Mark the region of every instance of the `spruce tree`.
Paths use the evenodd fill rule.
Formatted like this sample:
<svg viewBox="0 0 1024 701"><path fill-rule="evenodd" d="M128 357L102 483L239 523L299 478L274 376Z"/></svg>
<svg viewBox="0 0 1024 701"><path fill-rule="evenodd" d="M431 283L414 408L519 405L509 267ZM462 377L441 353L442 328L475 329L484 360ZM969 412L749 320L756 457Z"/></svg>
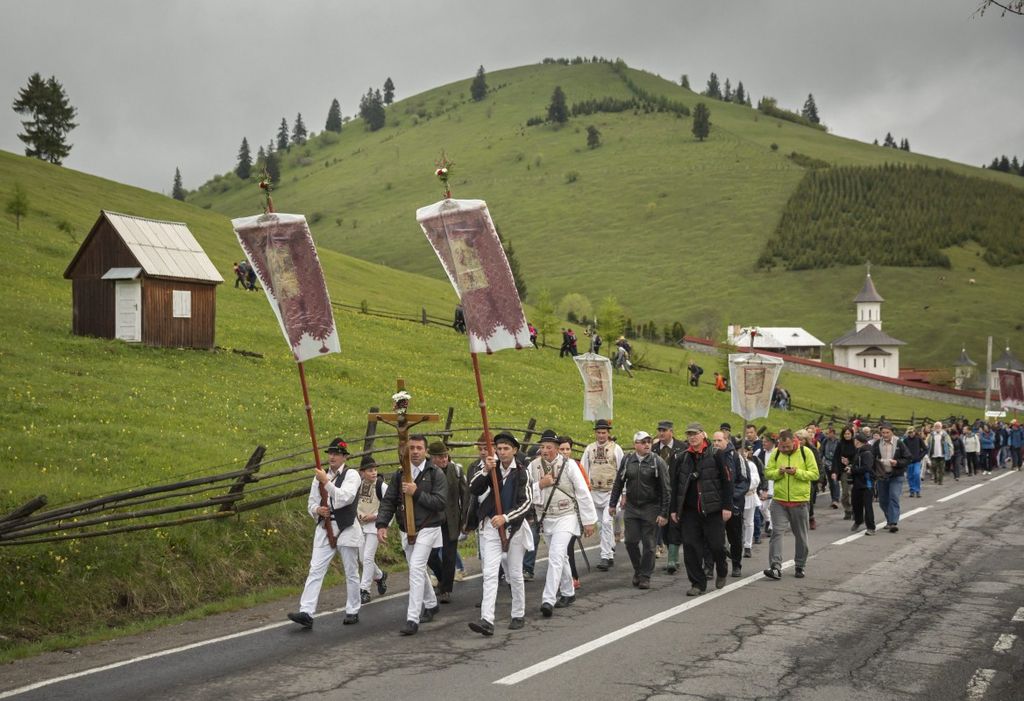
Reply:
<svg viewBox="0 0 1024 701"><path fill-rule="evenodd" d="M27 86L20 90L17 98L12 104L12 109L20 115L26 115L30 118L21 122L24 132L17 135L26 145L25 156L41 159L60 166L63 160L70 153L71 145L66 142L67 135L78 125L72 121L78 112L70 103L62 85L52 76L44 82L39 73L35 73L30 77Z"/></svg>
<svg viewBox="0 0 1024 701"><path fill-rule="evenodd" d="M710 112L704 102L697 104L693 111L693 120L692 133L701 141L708 137L710 132Z"/></svg>
<svg viewBox="0 0 1024 701"><path fill-rule="evenodd" d="M359 113L369 131L374 131L378 130L384 126L386 118L386 114L384 109L382 96L379 90L375 92L371 87L365 96L361 97Z"/></svg>
<svg viewBox="0 0 1024 701"><path fill-rule="evenodd" d="M266 153L263 146L261 145L258 150L254 166L259 173L265 167L266 159Z"/></svg>
<svg viewBox="0 0 1024 701"><path fill-rule="evenodd" d="M720 100L722 96L717 74L713 72L710 75L704 95L711 98Z"/></svg>
<svg viewBox="0 0 1024 701"><path fill-rule="evenodd" d="M690 89L690 85L687 73L681 76L680 86L686 89Z"/></svg>
<svg viewBox="0 0 1024 701"><path fill-rule="evenodd" d="M730 82L730 78L726 78L725 84L724 85L723 100L730 103L733 99L733 93Z"/></svg>
<svg viewBox="0 0 1024 701"><path fill-rule="evenodd" d="M587 144L588 148L593 149L599 147L601 144L601 133L595 126L591 125L587 127Z"/></svg>
<svg viewBox="0 0 1024 701"><path fill-rule="evenodd" d="M302 119L301 113L298 113L292 131L292 143L296 145L303 145L306 141L308 132Z"/></svg>
<svg viewBox="0 0 1024 701"><path fill-rule="evenodd" d="M557 124L564 124L568 119L568 110L566 104L566 97L560 86L556 86L553 92L551 100L548 109L548 120Z"/></svg>
<svg viewBox="0 0 1024 701"><path fill-rule="evenodd" d="M236 175L242 180L248 180L251 174L252 160L250 150L247 140L244 136L239 151L235 171Z"/></svg>
<svg viewBox="0 0 1024 701"><path fill-rule="evenodd" d="M185 201L186 193L182 183L182 177L180 172L180 168L176 168L175 174L174 176L171 195L173 199L180 201Z"/></svg>
<svg viewBox="0 0 1024 701"><path fill-rule="evenodd" d="M891 133L892 132L887 132L883 145L884 147L893 148L898 148L894 138Z"/></svg>
<svg viewBox="0 0 1024 701"><path fill-rule="evenodd" d="M1006 155L1002 155L999 161L998 166L998 170L1005 173L1010 173L1010 164L1009 160Z"/></svg>
<svg viewBox="0 0 1024 701"><path fill-rule="evenodd" d="M325 125L325 130L337 133L341 133L343 124L339 101L335 97L330 106Z"/></svg>
<svg viewBox="0 0 1024 701"><path fill-rule="evenodd" d="M383 102L384 105L391 105L394 99L395 86L391 78L389 76L384 83Z"/></svg>
<svg viewBox="0 0 1024 701"><path fill-rule="evenodd" d="M276 152L268 152L266 158L266 163L265 165L267 173L273 185L278 186L280 182L280 167L277 154Z"/></svg>
<svg viewBox="0 0 1024 701"><path fill-rule="evenodd" d="M277 137L276 149L280 151L289 149L289 128L286 120L283 116L282 118Z"/></svg>
<svg viewBox="0 0 1024 701"><path fill-rule="evenodd" d="M1011 171L1015 173L1020 173L1020 165L1016 154L1011 160Z"/></svg>
<svg viewBox="0 0 1024 701"><path fill-rule="evenodd" d="M743 85L742 81L739 81L735 92L734 98L734 102L742 105L747 104L748 98Z"/></svg>
<svg viewBox="0 0 1024 701"><path fill-rule="evenodd" d="M474 101L481 101L486 97L487 91L486 75L485 74L484 67L481 65L478 69L477 73L471 84L470 89L471 96Z"/></svg>
<svg viewBox="0 0 1024 701"><path fill-rule="evenodd" d="M809 94L805 102L801 113L804 118L814 124L819 124L820 120L813 94Z"/></svg>

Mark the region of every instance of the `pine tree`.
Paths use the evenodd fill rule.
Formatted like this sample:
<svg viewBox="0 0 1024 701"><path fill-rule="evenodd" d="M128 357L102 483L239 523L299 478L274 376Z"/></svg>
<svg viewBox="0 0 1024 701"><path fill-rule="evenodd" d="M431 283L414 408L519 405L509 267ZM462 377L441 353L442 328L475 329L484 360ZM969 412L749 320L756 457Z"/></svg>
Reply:
<svg viewBox="0 0 1024 701"><path fill-rule="evenodd" d="M486 97L487 91L486 75L485 74L484 67L481 65L478 69L477 73L471 84L470 89L471 96L474 101L481 101Z"/></svg>
<svg viewBox="0 0 1024 701"><path fill-rule="evenodd" d="M1011 161L1011 168L1012 172L1016 173L1020 173L1020 165L1016 154Z"/></svg>
<svg viewBox="0 0 1024 701"><path fill-rule="evenodd" d="M261 145L258 150L254 166L257 172L262 172L265 166L266 162L266 153L263 146Z"/></svg>
<svg viewBox="0 0 1024 701"><path fill-rule="evenodd" d="M247 140L244 136L239 151L235 171L236 175L242 180L248 180L251 174L252 163L251 154Z"/></svg>
<svg viewBox="0 0 1024 701"><path fill-rule="evenodd" d="M25 156L35 157L60 166L64 158L70 153L71 145L66 142L67 135L78 125L72 121L77 113L77 109L71 106L62 85L52 76L44 82L39 73L35 73L30 77L27 86L20 90L17 98L12 105L13 110L20 115L28 115L30 118L21 122L24 132L17 135L26 145Z"/></svg>
<svg viewBox="0 0 1024 701"><path fill-rule="evenodd" d="M292 143L296 145L301 145L305 143L307 139L308 132L302 119L301 113L298 113L292 131Z"/></svg>
<svg viewBox="0 0 1024 701"><path fill-rule="evenodd" d="M276 152L267 152L266 159L265 169L272 183L275 187L279 185L281 176L280 171L280 167L277 154Z"/></svg>
<svg viewBox="0 0 1024 701"><path fill-rule="evenodd" d="M734 102L738 104L747 104L748 98L743 85L742 81L739 81L736 89L734 98Z"/></svg>
<svg viewBox="0 0 1024 701"><path fill-rule="evenodd" d="M383 102L384 105L389 105L393 103L395 91L395 86L391 78L389 76L384 83Z"/></svg>
<svg viewBox="0 0 1024 701"><path fill-rule="evenodd" d="M801 115L813 124L819 124L820 120L813 94L809 94L802 108Z"/></svg>
<svg viewBox="0 0 1024 701"><path fill-rule="evenodd" d="M693 111L693 121L692 132L701 142L709 136L710 128L710 112L704 102L697 104Z"/></svg>
<svg viewBox="0 0 1024 701"><path fill-rule="evenodd" d="M566 97L560 86L556 86L553 92L550 104L548 108L548 120L558 124L564 124L568 119L568 110L566 104Z"/></svg>
<svg viewBox="0 0 1024 701"><path fill-rule="evenodd" d="M710 75L706 88L703 94L708 97L721 100L722 96L718 79L716 73L712 72Z"/></svg>
<svg viewBox="0 0 1024 701"><path fill-rule="evenodd" d="M1010 164L1009 160L1006 155L1002 155L999 161L998 166L998 170L1005 173L1010 173Z"/></svg>
<svg viewBox="0 0 1024 701"><path fill-rule="evenodd" d="M325 125L325 130L337 133L341 133L343 123L339 100L334 98L330 106Z"/></svg>
<svg viewBox="0 0 1024 701"><path fill-rule="evenodd" d="M893 136L892 136L891 132L887 132L885 139L883 143L883 147L893 148L897 148L897 146Z"/></svg>
<svg viewBox="0 0 1024 701"><path fill-rule="evenodd" d="M687 73L681 76L680 86L686 89L690 89L690 85Z"/></svg>
<svg viewBox="0 0 1024 701"><path fill-rule="evenodd" d="M726 78L725 84L724 85L723 100L730 103L733 99L733 93L730 82L730 78Z"/></svg>
<svg viewBox="0 0 1024 701"><path fill-rule="evenodd" d="M587 127L587 144L588 148L593 149L599 147L601 143L600 139L601 133L595 126L591 125Z"/></svg>
<svg viewBox="0 0 1024 701"><path fill-rule="evenodd" d="M22 184L16 182L12 193L5 206L5 211L16 218L16 230L20 232L20 219L27 216L29 208L29 201L27 195L21 185Z"/></svg>
<svg viewBox="0 0 1024 701"><path fill-rule="evenodd" d="M287 151L289 148L289 128L286 120L283 116L282 118L277 137L277 142L276 147L278 151Z"/></svg>
<svg viewBox="0 0 1024 701"><path fill-rule="evenodd" d="M386 118L386 114L384 109L382 96L379 90L375 92L371 87L365 96L361 97L359 112L368 130L373 131L378 130L384 126Z"/></svg>
<svg viewBox="0 0 1024 701"><path fill-rule="evenodd" d="M184 201L186 197L186 192L183 187L182 178L180 171L180 168L176 167L175 175L174 175L171 195L173 199L180 201Z"/></svg>

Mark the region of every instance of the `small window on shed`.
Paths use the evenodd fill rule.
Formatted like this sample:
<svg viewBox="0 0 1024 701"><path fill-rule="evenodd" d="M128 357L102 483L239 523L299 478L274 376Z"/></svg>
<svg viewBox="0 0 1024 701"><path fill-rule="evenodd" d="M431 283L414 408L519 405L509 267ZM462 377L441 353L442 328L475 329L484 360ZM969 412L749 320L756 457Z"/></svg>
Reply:
<svg viewBox="0 0 1024 701"><path fill-rule="evenodd" d="M173 318L191 318L191 291L173 290Z"/></svg>

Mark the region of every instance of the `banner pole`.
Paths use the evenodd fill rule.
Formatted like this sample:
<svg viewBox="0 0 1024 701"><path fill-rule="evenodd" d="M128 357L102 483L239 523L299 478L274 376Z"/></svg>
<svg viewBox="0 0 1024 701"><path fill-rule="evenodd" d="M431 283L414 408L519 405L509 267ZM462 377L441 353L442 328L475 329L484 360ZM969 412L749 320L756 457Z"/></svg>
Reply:
<svg viewBox="0 0 1024 701"><path fill-rule="evenodd" d="M491 456L493 452L493 444L489 424L477 352L470 352L472 360L486 447L486 455ZM496 461L495 467L491 472L491 489L495 503L495 515L503 515L499 481L497 473L500 468L500 461ZM499 532L503 552L507 552L509 545L507 530L503 527Z"/></svg>

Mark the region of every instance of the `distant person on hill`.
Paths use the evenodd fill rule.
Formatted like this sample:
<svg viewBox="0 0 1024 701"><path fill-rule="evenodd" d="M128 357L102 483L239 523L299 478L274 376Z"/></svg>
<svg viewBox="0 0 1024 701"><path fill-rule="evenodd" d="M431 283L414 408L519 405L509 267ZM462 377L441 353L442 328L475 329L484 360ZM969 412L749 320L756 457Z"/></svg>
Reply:
<svg viewBox="0 0 1024 701"><path fill-rule="evenodd" d="M692 361L688 364L689 378L689 385L696 388L699 384L700 376L704 373L703 369L694 362Z"/></svg>
<svg viewBox="0 0 1024 701"><path fill-rule="evenodd" d="M234 286L237 290L240 284L244 289L247 289L247 283L246 279L247 275L247 271L243 266L248 265L244 262L235 262L233 265L233 270L236 277Z"/></svg>
<svg viewBox="0 0 1024 701"><path fill-rule="evenodd" d="M257 282L257 276L254 268L250 265L246 267L248 268L247 273L248 289L251 291L257 291L256 280Z"/></svg>
<svg viewBox="0 0 1024 701"><path fill-rule="evenodd" d="M600 354L600 349L603 343L603 339L595 329L591 336L590 347L590 352L596 354Z"/></svg>
<svg viewBox="0 0 1024 701"><path fill-rule="evenodd" d="M714 381L715 389L723 392L727 390L727 385L725 377L719 372L714 372Z"/></svg>
<svg viewBox="0 0 1024 701"><path fill-rule="evenodd" d="M570 327L567 332L569 339L569 351L570 355L574 357L579 354L577 343L577 337L574 331Z"/></svg>
<svg viewBox="0 0 1024 701"><path fill-rule="evenodd" d="M537 341L538 333L536 328L532 323L528 323L528 329L530 336L530 342L536 349L537 345Z"/></svg>
<svg viewBox="0 0 1024 701"><path fill-rule="evenodd" d="M462 334L466 334L466 324L464 310L461 304L456 304L454 312L453 329Z"/></svg>
<svg viewBox="0 0 1024 701"><path fill-rule="evenodd" d="M632 364L630 358L632 349L631 346L624 336L621 336L617 339L615 344L617 348L615 357L613 361L613 369L619 369L623 370L632 378L631 368Z"/></svg>
<svg viewBox="0 0 1024 701"><path fill-rule="evenodd" d="M569 354L571 354L571 344L572 340L569 334L569 330L562 328L562 341L559 352L559 358L564 357Z"/></svg>

